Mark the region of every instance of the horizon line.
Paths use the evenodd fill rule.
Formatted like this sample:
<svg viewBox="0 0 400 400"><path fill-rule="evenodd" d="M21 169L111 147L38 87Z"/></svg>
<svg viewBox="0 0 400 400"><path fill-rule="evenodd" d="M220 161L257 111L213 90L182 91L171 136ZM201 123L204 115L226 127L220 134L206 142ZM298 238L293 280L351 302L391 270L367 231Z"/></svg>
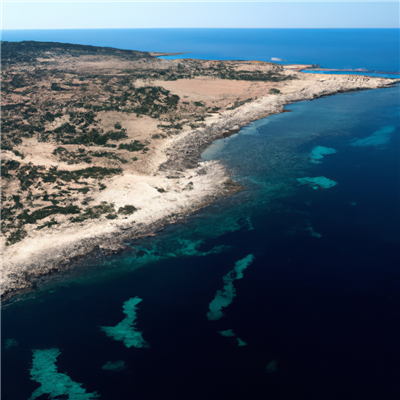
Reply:
<svg viewBox="0 0 400 400"><path fill-rule="evenodd" d="M395 29L399 30L400 27L344 27L315 27L311 28L297 27L281 27L277 28L259 27L155 27L148 27L134 28L128 27L130 28L30 28L8 29L1 29L0 32L7 31L35 31L44 30L48 31L53 30L105 30L140 29L272 29L321 29Z"/></svg>

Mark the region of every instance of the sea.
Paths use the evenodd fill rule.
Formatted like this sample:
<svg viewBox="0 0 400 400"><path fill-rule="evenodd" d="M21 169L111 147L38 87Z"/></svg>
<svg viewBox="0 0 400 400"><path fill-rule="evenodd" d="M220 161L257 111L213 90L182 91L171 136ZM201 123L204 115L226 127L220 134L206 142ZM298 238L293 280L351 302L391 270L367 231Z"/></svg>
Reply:
<svg viewBox="0 0 400 400"><path fill-rule="evenodd" d="M2 306L2 400L40 399L237 400L267 399L308 400L394 400L400 398L400 244L399 85L388 88L339 94L285 106L287 112L256 121L230 137L216 141L201 155L204 160L219 160L246 190L215 202L149 238L127 241L131 251L103 258L93 256L65 273L43 279L36 291L5 301ZM399 78L399 30L393 29L285 29L140 29L136 30L90 30L2 31L2 40L15 41L26 40L53 41L151 51L188 53L177 57L232 60L262 60L281 59L282 64L300 63L316 64L329 69L363 69L363 74Z"/></svg>

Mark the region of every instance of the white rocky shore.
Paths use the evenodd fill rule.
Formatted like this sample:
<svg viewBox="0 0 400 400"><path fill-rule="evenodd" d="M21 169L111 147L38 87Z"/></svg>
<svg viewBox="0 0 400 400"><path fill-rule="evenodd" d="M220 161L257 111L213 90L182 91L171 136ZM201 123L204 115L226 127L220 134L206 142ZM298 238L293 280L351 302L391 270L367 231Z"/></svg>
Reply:
<svg viewBox="0 0 400 400"><path fill-rule="evenodd" d="M307 74L290 71L300 79L289 81L280 87L280 94L274 95L267 94L236 109L212 115L205 120L205 127L185 132L173 138L165 139L152 157L148 175L134 175L126 174L104 180L108 188L101 192L96 200L112 203L118 208L128 204L134 204L138 211L119 220L98 219L79 224L67 223L44 230L28 232L28 236L23 241L2 249L2 283L1 292L4 300L17 293L31 290L36 287L35 280L40 277L72 265L76 260L96 250L109 254L125 250L124 240L153 234L168 224L176 222L182 217L209 204L216 199L223 197L243 189L231 181L222 164L215 162L205 162L200 160L201 153L215 141L230 131L236 131L252 122L283 111L284 106L291 103L349 91L382 88L392 85L400 80L349 75L327 75Z"/></svg>

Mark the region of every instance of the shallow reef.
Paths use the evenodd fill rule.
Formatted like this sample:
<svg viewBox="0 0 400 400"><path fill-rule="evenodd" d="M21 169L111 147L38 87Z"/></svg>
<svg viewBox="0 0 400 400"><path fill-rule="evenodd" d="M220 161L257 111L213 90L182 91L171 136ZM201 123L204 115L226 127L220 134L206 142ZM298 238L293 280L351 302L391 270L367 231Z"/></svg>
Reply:
<svg viewBox="0 0 400 400"><path fill-rule="evenodd" d="M226 337L236 337L238 346L240 347L245 346L248 344L239 338L235 336L237 335L232 331L234 330L230 329L229 330L219 331L220 335Z"/></svg>
<svg viewBox="0 0 400 400"><path fill-rule="evenodd" d="M15 339L6 339L5 344L5 349L9 349L10 348L18 345L18 341Z"/></svg>
<svg viewBox="0 0 400 400"><path fill-rule="evenodd" d="M297 181L301 184L306 184L310 186L314 189L322 188L323 189L328 189L338 184L334 181L322 176L319 177L310 177L298 178Z"/></svg>
<svg viewBox="0 0 400 400"><path fill-rule="evenodd" d="M136 315L137 309L136 305L142 301L139 297L135 297L130 299L123 304L123 311L126 316L121 322L114 327L108 327L102 326L101 330L105 332L107 336L108 336L118 341L122 341L126 347L131 348L129 347L143 348L150 347L148 343L143 339L141 332L135 330L136 322Z"/></svg>
<svg viewBox="0 0 400 400"><path fill-rule="evenodd" d="M273 372L277 371L277 362L276 360L272 360L272 361L268 363L266 367L266 371L269 373L273 373Z"/></svg>
<svg viewBox="0 0 400 400"><path fill-rule="evenodd" d="M312 226L310 225L305 229L310 232L311 236L316 238L320 238L323 236L320 233L316 232Z"/></svg>
<svg viewBox="0 0 400 400"><path fill-rule="evenodd" d="M30 371L31 375L31 379L41 384L39 388L35 390L29 400L33 400L40 397L45 394L48 394L48 398L53 399L60 398L60 397L71 400L90 400L100 397L96 392L92 393L86 393L86 391L81 384L74 382L68 375L58 372L55 364L59 355L61 354L60 350L56 348L50 348L52 349L38 350L33 350L33 358L32 367Z"/></svg>
<svg viewBox="0 0 400 400"><path fill-rule="evenodd" d="M228 329L230 330L219 331L220 334L225 337L234 337L235 335L235 334L232 329Z"/></svg>
<svg viewBox="0 0 400 400"><path fill-rule="evenodd" d="M241 260L237 261L235 265L234 269L229 272L223 278L224 286L222 290L218 290L213 301L209 305L209 311L207 314L207 318L210 320L216 320L224 316L222 309L228 306L232 303L233 299L236 295L236 291L234 286L233 281L243 278L243 271L251 264L255 257L251 254Z"/></svg>
<svg viewBox="0 0 400 400"><path fill-rule="evenodd" d="M334 154L336 153L336 149L321 146L317 146L312 150L310 154L311 162L316 163L320 163L323 158L324 155Z"/></svg>
<svg viewBox="0 0 400 400"><path fill-rule="evenodd" d="M391 126L386 126L376 131L371 135L365 138L361 139L356 139L352 140L351 145L355 147L368 146L380 146L389 143L391 139L391 133L395 131L395 127Z"/></svg>
<svg viewBox="0 0 400 400"><path fill-rule="evenodd" d="M103 365L102 368L104 370L117 372L118 371L124 370L126 368L125 363L124 361L120 360L118 361L112 362L110 361Z"/></svg>

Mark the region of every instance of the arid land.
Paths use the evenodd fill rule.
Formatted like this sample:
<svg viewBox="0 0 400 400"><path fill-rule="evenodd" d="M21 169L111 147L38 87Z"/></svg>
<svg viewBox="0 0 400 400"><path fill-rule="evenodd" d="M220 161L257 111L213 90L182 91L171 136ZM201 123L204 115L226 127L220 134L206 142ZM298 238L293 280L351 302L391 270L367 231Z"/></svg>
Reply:
<svg viewBox="0 0 400 400"><path fill-rule="evenodd" d="M254 121L281 112L286 104L347 91L388 87L400 80L350 75L322 75L301 73L308 65L281 66L273 63L256 61L208 61L188 59L165 60L154 57L166 53L151 53L67 44L32 42L2 42L1 52L2 78L1 102L2 154L1 164L2 290L3 300L16 293L34 289L36 278L61 270L96 249L108 254L124 250L123 240L148 235L217 199L243 189L230 179L221 163L201 161L200 154L217 139L228 136Z"/></svg>

